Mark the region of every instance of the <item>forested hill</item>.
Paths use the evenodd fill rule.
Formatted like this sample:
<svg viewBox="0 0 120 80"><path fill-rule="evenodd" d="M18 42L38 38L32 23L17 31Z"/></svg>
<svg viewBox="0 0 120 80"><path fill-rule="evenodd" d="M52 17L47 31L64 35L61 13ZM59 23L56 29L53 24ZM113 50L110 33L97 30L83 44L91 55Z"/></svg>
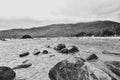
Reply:
<svg viewBox="0 0 120 80"><path fill-rule="evenodd" d="M72 24L54 24L46 26L40 27L35 27L27 29L16 29L6 30L0 31L0 38L20 38L24 35L31 35L33 37L61 37L61 36L65 37L69 37L72 36L70 37L76 36L78 37L83 36L93 36L91 35L98 36L112 36L116 35L119 36L120 34L120 23L112 21L95 21L91 22L84 22Z"/></svg>

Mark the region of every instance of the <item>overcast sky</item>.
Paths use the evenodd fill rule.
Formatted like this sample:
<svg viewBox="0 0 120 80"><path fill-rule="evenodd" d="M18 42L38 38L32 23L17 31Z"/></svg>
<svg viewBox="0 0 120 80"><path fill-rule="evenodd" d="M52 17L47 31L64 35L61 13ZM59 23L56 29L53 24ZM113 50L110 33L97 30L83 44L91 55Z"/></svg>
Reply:
<svg viewBox="0 0 120 80"><path fill-rule="evenodd" d="M37 20L63 20L65 19L70 20L85 21L89 20L106 19L115 20L119 21L120 19L120 0L0 0L0 22L3 18L4 20L7 19L25 19L27 18Z"/></svg>

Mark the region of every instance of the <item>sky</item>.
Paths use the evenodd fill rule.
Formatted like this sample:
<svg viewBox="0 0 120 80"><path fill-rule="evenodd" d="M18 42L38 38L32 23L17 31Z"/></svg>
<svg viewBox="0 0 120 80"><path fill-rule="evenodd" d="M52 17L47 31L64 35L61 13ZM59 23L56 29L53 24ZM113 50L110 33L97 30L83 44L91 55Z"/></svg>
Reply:
<svg viewBox="0 0 120 80"><path fill-rule="evenodd" d="M39 20L40 22L43 21L50 20L55 21L56 19L59 23L59 20L67 21L68 20L72 22L73 21L82 21L99 20L111 20L120 21L120 0L0 0L0 26L1 24L1 22L3 22L5 23L1 25L5 25L4 24L8 22L10 23L10 19L12 21L17 20L19 23L19 19L21 22L22 18L24 22L24 19L29 21L29 19L34 20L38 22ZM8 27L8 25L5 29L9 28L13 28L12 26ZM4 29L2 28L6 26L1 27L0 29Z"/></svg>

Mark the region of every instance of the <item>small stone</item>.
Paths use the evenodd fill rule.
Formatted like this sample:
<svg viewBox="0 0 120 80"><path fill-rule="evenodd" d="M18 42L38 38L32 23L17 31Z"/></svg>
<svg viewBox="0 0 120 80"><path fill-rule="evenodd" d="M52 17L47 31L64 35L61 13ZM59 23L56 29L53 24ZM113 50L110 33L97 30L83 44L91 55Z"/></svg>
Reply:
<svg viewBox="0 0 120 80"><path fill-rule="evenodd" d="M20 54L19 57L25 57L29 55L31 53L27 52L23 52L25 53Z"/></svg>
<svg viewBox="0 0 120 80"><path fill-rule="evenodd" d="M49 52L47 50L43 50L42 54L48 54Z"/></svg>
<svg viewBox="0 0 120 80"><path fill-rule="evenodd" d="M50 55L50 57L54 57L56 55Z"/></svg>
<svg viewBox="0 0 120 80"><path fill-rule="evenodd" d="M41 52L37 49L35 49L33 53L33 55L39 55Z"/></svg>

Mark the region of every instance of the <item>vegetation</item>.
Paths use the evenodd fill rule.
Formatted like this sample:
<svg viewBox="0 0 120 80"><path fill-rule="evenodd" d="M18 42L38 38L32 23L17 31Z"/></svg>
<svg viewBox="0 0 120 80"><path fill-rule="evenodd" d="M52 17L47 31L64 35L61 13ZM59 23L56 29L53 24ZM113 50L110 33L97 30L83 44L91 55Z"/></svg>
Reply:
<svg viewBox="0 0 120 80"><path fill-rule="evenodd" d="M117 34L113 31L111 31L107 29L105 30L101 30L103 31L95 33L89 32L91 33L80 32L74 35L74 37L78 37L89 36L89 37L92 36L104 36L102 37L109 36L113 36Z"/></svg>
<svg viewBox="0 0 120 80"><path fill-rule="evenodd" d="M102 35L103 36L114 36L115 34L116 33L111 31L107 29L105 30L103 30Z"/></svg>
<svg viewBox="0 0 120 80"><path fill-rule="evenodd" d="M33 38L29 35L25 35L20 38L22 39Z"/></svg>
<svg viewBox="0 0 120 80"><path fill-rule="evenodd" d="M113 35L119 36L120 34L120 23L112 21L95 21L91 22L78 23L74 24L55 24L42 27L39 27L27 29L16 29L8 30L0 31L0 38L21 38L21 36L23 36L25 34L31 34L33 38L49 37L75 37L90 36L115 36ZM28 38L31 38L29 35Z"/></svg>

